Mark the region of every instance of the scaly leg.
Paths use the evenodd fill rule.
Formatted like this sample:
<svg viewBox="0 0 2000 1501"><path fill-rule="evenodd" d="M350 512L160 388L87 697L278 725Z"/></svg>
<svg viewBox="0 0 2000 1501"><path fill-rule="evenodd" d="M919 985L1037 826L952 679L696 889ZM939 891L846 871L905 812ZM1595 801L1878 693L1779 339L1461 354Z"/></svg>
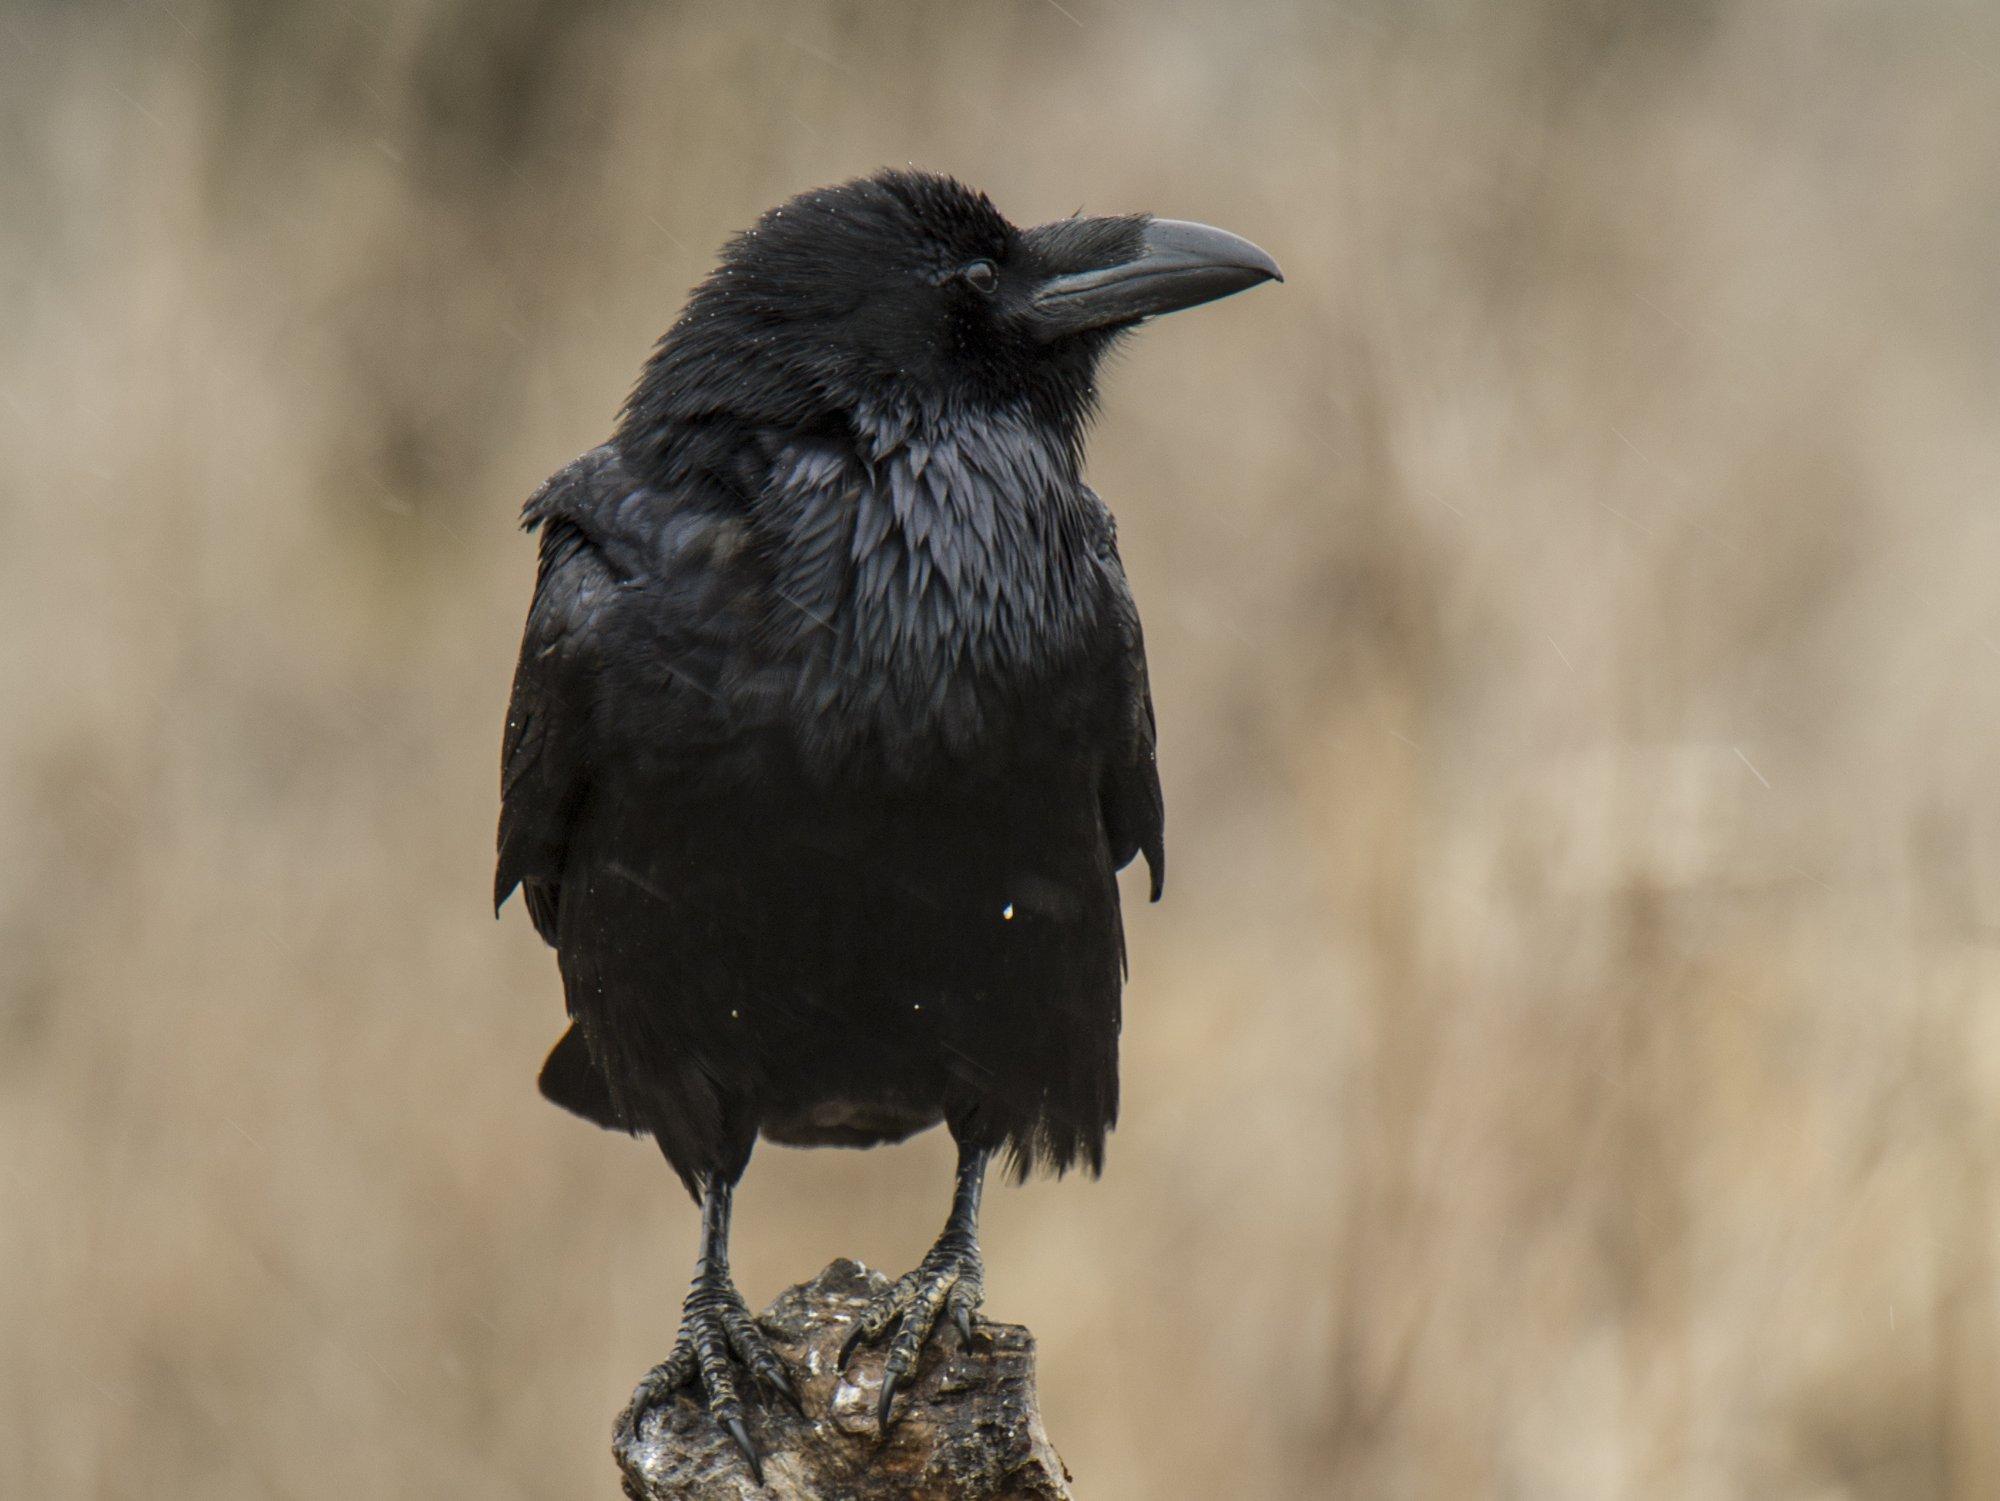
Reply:
<svg viewBox="0 0 2000 1501"><path fill-rule="evenodd" d="M703 1178L702 1240L694 1281L685 1301L679 1335L671 1355L641 1379L626 1413L635 1435L649 1409L668 1402L684 1385L697 1384L715 1421L732 1436L761 1486L761 1458L747 1431L739 1368L804 1412L782 1361L774 1354L733 1283L728 1263L728 1238L733 1185L712 1173Z"/></svg>
<svg viewBox="0 0 2000 1501"><path fill-rule="evenodd" d="M962 1348L973 1340L973 1318L983 1300L983 1270L977 1240L977 1217L989 1153L961 1144L952 1209L942 1232L921 1263L868 1305L857 1321L840 1350L838 1365L843 1372L858 1345L878 1343L894 1328L885 1359L883 1382L878 1408L878 1430L887 1432L895 1392L909 1379L941 1313L950 1318L959 1332Z"/></svg>

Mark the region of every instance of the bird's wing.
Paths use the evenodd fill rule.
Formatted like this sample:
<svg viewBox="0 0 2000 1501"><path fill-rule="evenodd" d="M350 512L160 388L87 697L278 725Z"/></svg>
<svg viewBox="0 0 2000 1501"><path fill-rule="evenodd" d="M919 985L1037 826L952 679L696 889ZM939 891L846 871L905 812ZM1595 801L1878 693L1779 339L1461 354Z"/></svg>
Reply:
<svg viewBox="0 0 2000 1501"><path fill-rule="evenodd" d="M1100 808L1115 869L1121 869L1142 853L1145 857L1150 875L1149 899L1157 901L1162 894L1165 874L1164 805L1157 764L1157 728L1147 669L1142 625L1117 552L1115 527L1105 509L1105 561L1113 583L1113 617L1119 634L1116 673L1119 715L1100 784Z"/></svg>
<svg viewBox="0 0 2000 1501"><path fill-rule="evenodd" d="M589 785L602 613L621 581L588 523L615 462L601 450L583 456L547 481L524 506L523 526L541 533L536 589L524 631L503 741L502 800L494 894L496 910L519 885L538 933L552 945L556 943L561 881L571 830Z"/></svg>

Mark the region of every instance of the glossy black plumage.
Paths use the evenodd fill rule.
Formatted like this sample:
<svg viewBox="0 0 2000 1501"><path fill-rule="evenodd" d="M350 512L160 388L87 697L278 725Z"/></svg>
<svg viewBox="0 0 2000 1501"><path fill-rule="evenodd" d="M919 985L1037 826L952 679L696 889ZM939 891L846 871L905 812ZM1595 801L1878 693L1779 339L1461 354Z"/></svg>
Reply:
<svg viewBox="0 0 2000 1501"><path fill-rule="evenodd" d="M1104 347L1135 320L1276 275L1267 257L1218 231L1135 218L1070 220L1022 233L979 195L946 178L890 173L793 199L732 244L653 355L613 439L560 471L526 503L542 554L508 717L496 901L520 886L538 932L557 948L572 1026L544 1066L543 1092L601 1125L652 1135L697 1198L735 1182L758 1136L802 1144L872 1145L947 1122L972 1167L1005 1150L1019 1169L1097 1166L1117 1108L1117 1045L1124 957L1116 871L1143 853L1157 898L1164 872L1162 807L1143 642L1109 512L1081 479L1081 443ZM675 1379L729 1380L688 1354Z"/></svg>

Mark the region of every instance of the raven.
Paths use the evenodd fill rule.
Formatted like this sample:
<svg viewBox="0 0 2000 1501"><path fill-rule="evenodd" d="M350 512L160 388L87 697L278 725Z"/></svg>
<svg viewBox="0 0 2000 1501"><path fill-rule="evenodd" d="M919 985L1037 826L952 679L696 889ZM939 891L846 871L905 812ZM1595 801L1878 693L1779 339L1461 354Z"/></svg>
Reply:
<svg viewBox="0 0 2000 1501"><path fill-rule="evenodd" d="M888 1339L879 1426L942 1315L968 1340L983 1293L975 1223L988 1160L1003 1153L1015 1173L1099 1166L1117 1105L1116 1047L1126 958L1115 873L1143 853L1157 900L1164 871L1163 810L1142 634L1108 510L1080 476L1099 363L1118 336L1147 318L1281 278L1267 253L1221 229L1145 216L1077 217L1020 231L982 194L942 175L891 170L788 200L732 242L650 357L610 440L554 474L524 506L540 557L505 729L496 908L519 886L535 928L557 951L570 1022L539 1078L550 1100L604 1127L652 1136L702 1210L700 1253L674 1351L640 1383L634 1418L692 1384L756 1470L744 1376L797 1405L794 1386L734 1288L726 1256L732 1193L759 1137L795 1145L875 1146L945 1123L959 1148L955 1193L945 1230L920 1265L860 1316L842 1354Z"/></svg>

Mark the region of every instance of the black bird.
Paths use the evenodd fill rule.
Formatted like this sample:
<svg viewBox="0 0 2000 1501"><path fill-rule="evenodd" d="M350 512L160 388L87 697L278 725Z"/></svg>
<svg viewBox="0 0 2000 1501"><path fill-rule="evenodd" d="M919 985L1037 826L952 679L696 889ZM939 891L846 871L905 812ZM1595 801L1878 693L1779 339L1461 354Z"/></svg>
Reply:
<svg viewBox="0 0 2000 1501"><path fill-rule="evenodd" d="M571 1022L539 1079L550 1100L604 1127L652 1135L703 1211L700 1255L673 1354L642 1381L635 1414L693 1383L756 1469L740 1372L796 1403L793 1385L735 1290L726 1261L731 1195L759 1136L794 1145L875 1146L945 1123L960 1155L946 1229L921 1264L857 1322L846 1349L888 1338L880 1424L942 1314L967 1338L983 1292L975 1220L988 1159L1003 1152L1013 1170L1098 1168L1115 1111L1124 945L1115 872L1143 853L1157 900L1165 864L1154 724L1140 626L1107 509L1080 476L1099 363L1117 337L1143 320L1280 277L1269 255L1223 230L1149 217L1073 218L1019 231L982 195L949 178L894 170L793 198L734 241L651 356L611 440L554 475L524 507L541 555L506 727L496 906L519 885L537 931L557 949Z"/></svg>

